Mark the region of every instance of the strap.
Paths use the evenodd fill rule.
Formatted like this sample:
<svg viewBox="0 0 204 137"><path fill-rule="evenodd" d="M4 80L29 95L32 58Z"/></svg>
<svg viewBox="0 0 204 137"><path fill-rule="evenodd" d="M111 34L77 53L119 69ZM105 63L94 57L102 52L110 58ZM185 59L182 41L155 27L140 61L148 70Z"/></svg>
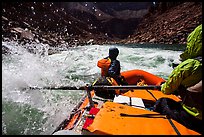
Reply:
<svg viewBox="0 0 204 137"><path fill-rule="evenodd" d="M94 86L99 79L98 77L92 84Z"/></svg>
<svg viewBox="0 0 204 137"><path fill-rule="evenodd" d="M169 116L166 116L166 117L173 128L174 130L177 134L177 135L181 135L181 134L177 128L174 124L172 120L171 120Z"/></svg>
<svg viewBox="0 0 204 137"><path fill-rule="evenodd" d="M150 91L146 89L147 92L150 93L150 94L157 102L157 99Z"/></svg>
<svg viewBox="0 0 204 137"><path fill-rule="evenodd" d="M181 135L181 134L177 128L174 124L172 120L171 120L169 116L165 116L160 114L144 114L138 115L130 114L120 113L120 116L133 117L139 117L154 118L164 118L168 119L169 123L170 123L174 130L177 134L177 135Z"/></svg>
<svg viewBox="0 0 204 137"><path fill-rule="evenodd" d="M132 106L132 99L133 98L129 97L130 101L130 106Z"/></svg>
<svg viewBox="0 0 204 137"><path fill-rule="evenodd" d="M140 117L153 118L167 118L163 115L159 114L136 114L138 115L132 114L120 113L120 116L129 117Z"/></svg>

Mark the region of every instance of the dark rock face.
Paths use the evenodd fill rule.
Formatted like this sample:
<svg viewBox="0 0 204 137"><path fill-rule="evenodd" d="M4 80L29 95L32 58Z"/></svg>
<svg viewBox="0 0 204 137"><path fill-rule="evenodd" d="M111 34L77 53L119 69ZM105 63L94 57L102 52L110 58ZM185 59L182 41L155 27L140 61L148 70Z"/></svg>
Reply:
<svg viewBox="0 0 204 137"><path fill-rule="evenodd" d="M128 38L124 40L123 40L119 42L126 43L141 43L146 42L155 43L176 44L185 44L187 40L188 35L199 25L202 24L202 2L187 2L183 3L178 4L180 5L174 6L170 5L169 8L167 3L165 6L165 8L161 8L161 6L157 7L159 8L154 11L154 14L146 16L140 23L135 31L135 33Z"/></svg>
<svg viewBox="0 0 204 137"><path fill-rule="evenodd" d="M154 4L151 2L2 2L2 38L8 38L25 42L33 41L37 42L46 43L54 47L60 44L64 44L68 46L86 44L90 42L94 44L113 43L141 43L145 42L156 43L164 43L168 44L175 43L185 43L188 35L195 27L202 23L202 2L158 2Z"/></svg>
<svg viewBox="0 0 204 137"><path fill-rule="evenodd" d="M103 2L40 2L3 2L2 5L2 20L3 28L2 26L3 37L27 39L29 36L23 35L24 31L15 31L18 29L12 29L15 28L25 29L26 27L30 32L31 36L33 34L35 39L38 41L47 43L51 45L55 45L57 43L67 42L71 45L77 39L79 43L86 44L85 42L92 39L99 44L105 42L120 38L124 38L133 33L133 31L136 27L137 21L147 13L145 12L136 13L140 10L148 9L151 4L147 2L143 3L119 2L120 3L114 2L109 3ZM133 16L133 19L127 18L126 14L133 14L132 12L133 10L135 15L140 15L140 17ZM122 13L123 10L126 13ZM9 33L13 30L11 34Z"/></svg>
<svg viewBox="0 0 204 137"><path fill-rule="evenodd" d="M133 33L136 28L139 21L147 14L148 10L152 5L152 3L150 2L80 2L82 3L69 2L69 4L65 5L64 4L65 11L66 10L73 16L79 19L84 22L91 23L93 27L96 31L100 31L103 34L108 34L106 35L112 38L119 38L121 39L126 38Z"/></svg>
<svg viewBox="0 0 204 137"><path fill-rule="evenodd" d="M2 4L3 8L3 17L7 18L7 22L2 21L4 25L3 26L3 34L8 33L10 29L14 28L19 27L23 29L28 28L35 34L35 38L36 38L41 42L46 42L49 44L53 45L60 42L65 41L69 42L74 40L81 35L84 37L89 34L87 31L87 24L83 23L71 16L61 9L60 9L53 4L55 3L45 2L47 3L37 2L27 2L23 3L17 2L11 2L9 3L4 3Z"/></svg>

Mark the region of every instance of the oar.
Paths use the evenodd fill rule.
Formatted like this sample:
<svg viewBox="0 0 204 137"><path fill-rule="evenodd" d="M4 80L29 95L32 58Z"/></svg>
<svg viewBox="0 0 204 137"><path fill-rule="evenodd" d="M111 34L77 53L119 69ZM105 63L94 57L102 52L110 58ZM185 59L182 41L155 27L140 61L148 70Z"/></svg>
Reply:
<svg viewBox="0 0 204 137"><path fill-rule="evenodd" d="M129 85L115 86L111 86L101 85L97 85L95 86L91 86L88 88L93 89L98 89L111 90L122 89L126 90L137 89L148 89L157 90L155 89L160 90L161 88L161 86L152 85L144 86Z"/></svg>
<svg viewBox="0 0 204 137"><path fill-rule="evenodd" d="M81 87L71 86L64 86L60 87L32 87L24 88L25 91L25 89L38 90L42 89L55 90L85 90L85 86Z"/></svg>
<svg viewBox="0 0 204 137"><path fill-rule="evenodd" d="M71 86L55 87L41 87L43 88L35 87L29 87L29 89L42 89L57 90L86 90L87 92L88 100L89 98L90 107L93 107L94 105L94 103L92 99L90 91L93 90L101 89L106 90L111 90L122 89L126 90L137 89L153 89L151 90L155 89L160 90L161 86L150 85L146 86L141 86L131 85L115 86L99 85L94 86L86 84L88 85L80 87Z"/></svg>
<svg viewBox="0 0 204 137"><path fill-rule="evenodd" d="M126 90L137 89L144 89L159 90L161 89L161 86L152 85L144 86L129 85L115 86L99 85L91 86L93 85L87 85L85 86L78 87L74 86L70 86L54 87L34 87L24 88L27 89L35 90L40 89L57 90L88 90L86 89L91 90L95 90L99 89L110 90L122 89Z"/></svg>

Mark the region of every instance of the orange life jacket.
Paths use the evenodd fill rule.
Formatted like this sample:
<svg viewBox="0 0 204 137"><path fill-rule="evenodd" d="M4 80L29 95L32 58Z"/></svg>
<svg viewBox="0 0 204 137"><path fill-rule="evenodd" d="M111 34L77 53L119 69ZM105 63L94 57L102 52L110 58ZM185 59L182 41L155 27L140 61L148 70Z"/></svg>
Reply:
<svg viewBox="0 0 204 137"><path fill-rule="evenodd" d="M104 58L102 59L97 62L97 65L100 69L101 67L101 76L107 76L108 74L108 70L110 66L111 62L111 59L109 58Z"/></svg>

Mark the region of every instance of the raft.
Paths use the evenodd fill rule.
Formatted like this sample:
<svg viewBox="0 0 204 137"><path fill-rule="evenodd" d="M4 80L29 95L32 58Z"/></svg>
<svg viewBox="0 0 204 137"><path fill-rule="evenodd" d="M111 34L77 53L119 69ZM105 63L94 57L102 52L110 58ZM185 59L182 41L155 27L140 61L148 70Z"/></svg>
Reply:
<svg viewBox="0 0 204 137"><path fill-rule="evenodd" d="M161 92L158 88L148 88L151 87L159 87L165 80L160 77L145 71L136 69L122 72L121 74L125 79L128 83L127 88L122 88L123 86L118 86L112 85L112 87L116 87L117 91L122 91L121 93L116 92L116 96L112 99L108 99L100 97L95 94L95 90L87 90L87 95L82 98L79 103L72 111L68 116L56 129L52 134L55 135L114 135L200 135L199 133L193 130L189 129L183 125L172 119L166 116L152 110L154 104L158 99L163 97L170 98L176 101L181 101L178 97L174 95L166 95Z"/></svg>

